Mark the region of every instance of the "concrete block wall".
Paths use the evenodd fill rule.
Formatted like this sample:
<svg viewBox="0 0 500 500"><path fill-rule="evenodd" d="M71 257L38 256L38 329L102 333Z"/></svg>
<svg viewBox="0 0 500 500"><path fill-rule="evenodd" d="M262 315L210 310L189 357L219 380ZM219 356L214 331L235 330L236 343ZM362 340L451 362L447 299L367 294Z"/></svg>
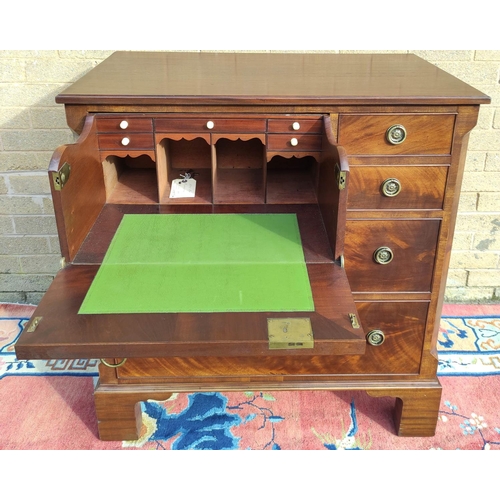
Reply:
<svg viewBox="0 0 500 500"><path fill-rule="evenodd" d="M54 103L57 94L109 55L111 51L50 51L0 51L0 301L37 303L60 267L60 253L47 173L48 164L53 151L58 145L74 142L75 138L66 125L63 106ZM481 107L479 122L471 135L445 299L450 302L490 302L500 299L500 50L404 51L385 51L386 52L413 52L491 96L491 105Z"/></svg>

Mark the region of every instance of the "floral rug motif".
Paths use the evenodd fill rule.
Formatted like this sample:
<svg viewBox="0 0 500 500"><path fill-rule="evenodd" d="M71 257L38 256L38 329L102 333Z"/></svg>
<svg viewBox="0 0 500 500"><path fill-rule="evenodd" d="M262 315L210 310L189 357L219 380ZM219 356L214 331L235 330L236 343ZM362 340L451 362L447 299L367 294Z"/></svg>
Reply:
<svg viewBox="0 0 500 500"><path fill-rule="evenodd" d="M16 360L14 344L35 308L31 306L12 306L0 304L0 396L4 402L0 412L0 449L49 449L210 450L253 449L266 450L295 449L352 450L375 449L500 449L500 408L497 396L500 390L500 361L500 307L490 307L454 306L443 312L438 340L439 376L444 391L435 437L427 438L400 438L395 435L392 414L395 401L391 398L372 398L362 391L291 391L176 394L166 401L142 401L142 428L138 441L112 442L99 442L93 407L92 387L97 375L98 360ZM54 435L51 441L22 433L22 429L34 429L53 435L53 415L58 413L63 424L58 433L67 440L61 444ZM20 414L12 430L6 416L16 412ZM69 430L79 426L80 430L75 435Z"/></svg>
<svg viewBox="0 0 500 500"><path fill-rule="evenodd" d="M493 375L500 374L500 316L474 316L470 317L442 316L440 324L440 330L438 340L438 374L442 376L449 375L459 376L468 375Z"/></svg>

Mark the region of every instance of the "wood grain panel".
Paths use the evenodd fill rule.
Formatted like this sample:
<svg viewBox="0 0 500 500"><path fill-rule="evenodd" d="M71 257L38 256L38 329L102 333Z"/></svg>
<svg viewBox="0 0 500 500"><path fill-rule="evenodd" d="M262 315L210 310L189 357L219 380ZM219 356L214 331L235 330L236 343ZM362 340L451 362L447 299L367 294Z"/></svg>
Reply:
<svg viewBox="0 0 500 500"><path fill-rule="evenodd" d="M332 105L371 104L375 105L418 104L476 104L490 102L487 96L442 70L412 54L355 54L251 53L169 52L116 52L56 97L57 103L131 105L149 104L222 105L250 104L255 105L273 104L282 105Z"/></svg>
<svg viewBox="0 0 500 500"><path fill-rule="evenodd" d="M340 115L338 142L346 149L348 155L431 155L450 154L455 116L451 114L420 115L416 114L356 115ZM386 138L386 132L388 128L397 124L403 125L407 133L406 140L400 144L394 145L388 142Z"/></svg>
<svg viewBox="0 0 500 500"><path fill-rule="evenodd" d="M89 116L86 120L84 130L76 143L58 147L52 157L49 167L49 181L53 199L61 251L67 262L71 262L98 216L105 202L106 197L102 166L100 161L95 130L95 120L93 116ZM61 191L55 190L52 175L59 170L66 163L70 164L70 176Z"/></svg>
<svg viewBox="0 0 500 500"><path fill-rule="evenodd" d="M332 354L339 355L364 352L365 346L362 329L353 329L348 315L356 310L344 270L334 264L309 264L307 268L315 307L314 312L205 313L131 314L78 314L79 309L98 269L95 265L70 265L59 272L33 314L44 318L33 333L24 331L16 345L16 353L19 359L45 359L172 356L207 356L211 355L234 356L246 355L255 356L270 355L267 322L268 318L310 317L314 337L314 348L308 349L284 349L283 353L291 357L295 356ZM272 354L279 354L280 350L275 350Z"/></svg>
<svg viewBox="0 0 500 500"><path fill-rule="evenodd" d="M346 226L345 249L345 267L353 291L360 292L383 292L398 291L402 292L421 291L430 291L436 247L440 225L440 220L430 219L428 220L348 220ZM374 252L381 247L389 247L393 253L393 259L390 263L383 265L374 261Z"/></svg>
<svg viewBox="0 0 500 500"><path fill-rule="evenodd" d="M367 344L364 355L335 357L323 356L304 356L297 359L283 356L243 357L226 358L218 357L161 358L131 359L116 371L118 379L138 382L153 378L179 382L190 380L194 383L210 380L212 382L245 379L257 381L263 379L276 381L297 378L345 374L371 374L375 373L389 375L418 373L420 362L422 345L429 302L357 302L357 308L365 333L373 329L381 329L386 336L385 343L376 347Z"/></svg>
<svg viewBox="0 0 500 500"><path fill-rule="evenodd" d="M347 206L348 209L376 210L405 209L443 209L443 204L448 170L447 166L399 166L395 167L381 166L369 166L365 167L356 166L351 167ZM389 179L397 179L401 185L401 191L394 197L385 196L382 191L382 184Z"/></svg>

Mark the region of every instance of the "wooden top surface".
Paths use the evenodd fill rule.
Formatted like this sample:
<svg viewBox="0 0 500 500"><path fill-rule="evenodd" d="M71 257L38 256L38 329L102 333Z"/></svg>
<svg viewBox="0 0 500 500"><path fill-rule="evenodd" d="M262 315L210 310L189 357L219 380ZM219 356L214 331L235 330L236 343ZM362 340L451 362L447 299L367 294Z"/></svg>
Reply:
<svg viewBox="0 0 500 500"><path fill-rule="evenodd" d="M248 53L182 52L116 52L55 98L57 103L72 104L248 104L253 105L280 104L296 105L301 104L345 105L370 104L478 104L491 102L488 96L415 55L405 54Z"/></svg>

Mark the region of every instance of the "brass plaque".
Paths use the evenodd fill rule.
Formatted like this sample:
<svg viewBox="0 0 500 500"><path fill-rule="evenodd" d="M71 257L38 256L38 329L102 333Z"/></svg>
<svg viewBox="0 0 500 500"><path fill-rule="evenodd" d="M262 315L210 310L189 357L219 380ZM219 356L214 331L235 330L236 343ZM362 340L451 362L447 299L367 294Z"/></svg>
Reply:
<svg viewBox="0 0 500 500"><path fill-rule="evenodd" d="M273 318L268 320L268 327L269 349L310 349L314 348L314 340L310 318Z"/></svg>

